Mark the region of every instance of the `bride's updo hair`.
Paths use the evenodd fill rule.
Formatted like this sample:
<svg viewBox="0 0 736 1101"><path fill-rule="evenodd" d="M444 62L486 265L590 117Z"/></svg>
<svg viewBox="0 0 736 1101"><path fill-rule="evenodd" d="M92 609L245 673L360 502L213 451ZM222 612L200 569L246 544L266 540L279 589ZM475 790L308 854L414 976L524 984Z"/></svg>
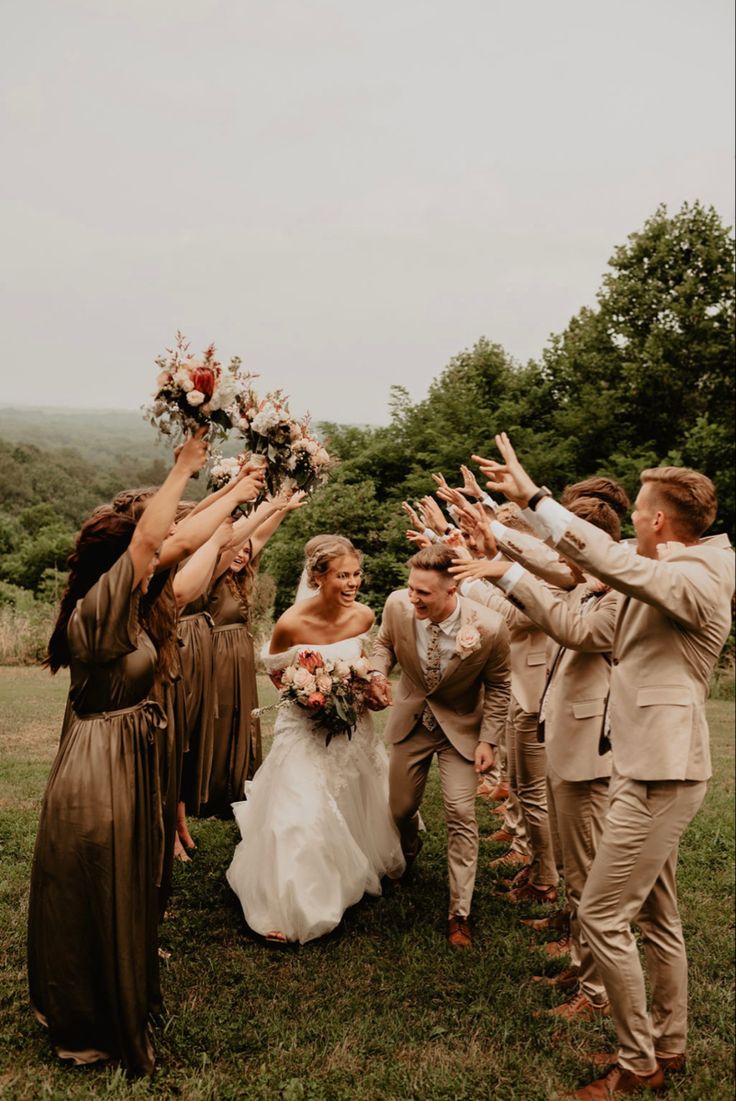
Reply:
<svg viewBox="0 0 736 1101"><path fill-rule="evenodd" d="M305 562L306 580L311 588L318 588L318 579L327 573L333 559L347 555L355 556L362 565L363 555L346 537L332 534L323 534L314 537L308 541L305 547Z"/></svg>

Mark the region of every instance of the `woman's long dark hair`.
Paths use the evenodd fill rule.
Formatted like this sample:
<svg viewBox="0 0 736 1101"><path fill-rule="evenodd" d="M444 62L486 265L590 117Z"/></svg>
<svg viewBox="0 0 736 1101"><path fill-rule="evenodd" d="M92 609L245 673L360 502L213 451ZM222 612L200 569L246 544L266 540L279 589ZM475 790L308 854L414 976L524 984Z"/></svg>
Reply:
<svg viewBox="0 0 736 1101"><path fill-rule="evenodd" d="M82 526L77 538L74 550L67 560L69 575L43 665L55 673L61 668L70 666L70 655L67 636L68 622L77 603L107 571L111 569L128 547L135 530L135 523L131 517L117 512L109 506L103 506L95 510Z"/></svg>

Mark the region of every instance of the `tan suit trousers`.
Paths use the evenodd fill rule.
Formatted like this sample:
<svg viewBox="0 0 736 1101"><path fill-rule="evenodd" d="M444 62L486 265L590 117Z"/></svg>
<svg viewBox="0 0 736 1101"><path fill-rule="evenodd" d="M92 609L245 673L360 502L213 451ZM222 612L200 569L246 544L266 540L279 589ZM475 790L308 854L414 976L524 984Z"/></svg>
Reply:
<svg viewBox="0 0 736 1101"><path fill-rule="evenodd" d="M525 856L530 856L530 849L522 810L517 794L517 783L515 753L507 751L509 746L513 749L514 744L511 713L509 712L504 739L507 748L506 757L506 775L509 787L509 795L505 801L503 819L504 827L514 837L509 849Z"/></svg>
<svg viewBox="0 0 736 1101"><path fill-rule="evenodd" d="M705 781L637 781L614 774L611 779L608 812L601 840L580 901L578 913L581 929L591 949L607 991L619 1042L619 1063L636 1074L650 1074L656 1067L655 1054L685 1053L687 1032L687 959L677 903L676 872L679 839L701 805L708 785ZM651 989L651 1010L648 1016L643 972L631 925L634 921L641 930Z"/></svg>
<svg viewBox="0 0 736 1101"><path fill-rule="evenodd" d="M580 986L591 1002L601 1004L608 1000L606 989L599 974L589 946L580 929L578 910L581 896L601 838L608 804L609 778L573 782L564 780L548 766L548 785L550 817L555 819L565 880L567 908L570 912L572 945L571 956L579 971Z"/></svg>
<svg viewBox="0 0 736 1101"><path fill-rule="evenodd" d="M546 765L546 753L544 743L540 743L537 736L538 716L524 711L512 695L510 712L511 722L507 728L507 753L509 760L514 759L513 781L509 781L520 803L532 860L529 881L532 885L551 886L558 884L558 876L547 804Z"/></svg>
<svg viewBox="0 0 736 1101"><path fill-rule="evenodd" d="M459 754L446 737L439 726L432 732L419 723L406 739L390 747L389 772L389 799L391 811L400 833L403 852L409 860L416 855L418 847L418 814L433 756L437 756L448 837L449 915L469 916L476 875L479 842L475 808L477 780L473 763Z"/></svg>

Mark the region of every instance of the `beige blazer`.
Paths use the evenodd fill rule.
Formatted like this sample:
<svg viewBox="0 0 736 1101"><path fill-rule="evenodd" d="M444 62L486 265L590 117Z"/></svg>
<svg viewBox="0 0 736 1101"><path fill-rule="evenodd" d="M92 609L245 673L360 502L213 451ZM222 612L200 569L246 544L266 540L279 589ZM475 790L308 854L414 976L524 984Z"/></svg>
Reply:
<svg viewBox="0 0 736 1101"><path fill-rule="evenodd" d="M709 735L705 713L710 678L730 628L731 602L734 591L734 555L730 548L719 540L684 548L662 562L633 553L591 524L570 514L567 529L558 543L559 551L624 594L619 603L613 644L610 706L613 758L616 772L635 780L707 780L711 774Z"/></svg>
<svg viewBox="0 0 736 1101"><path fill-rule="evenodd" d="M428 704L447 738L463 757L472 761L478 740L496 745L502 737L506 723L510 697L509 640L506 624L499 614L459 596L461 612L459 632L465 627L475 627L480 637L478 650L464 655L453 654L437 687L428 693L416 648L414 611L405 589L390 594L384 609L381 625L373 646L370 662L371 667L387 676L398 662L402 669L384 734L389 744L396 744L409 736L421 718L424 705Z"/></svg>
<svg viewBox="0 0 736 1101"><path fill-rule="evenodd" d="M569 592L553 591L526 573L515 584L507 599L521 609L549 635L547 674L551 679L545 693L544 709L545 737L548 764L563 780L574 782L611 776L611 753L599 754L599 745L610 684L611 668L610 654L621 595L611 590L583 605L583 599L590 591L587 584L581 584Z"/></svg>
<svg viewBox="0 0 736 1101"><path fill-rule="evenodd" d="M509 559L522 563L549 584L557 588L568 589L571 584L570 570L560 559L559 553L537 536L507 528L497 522L491 527L499 549Z"/></svg>
<svg viewBox="0 0 736 1101"><path fill-rule="evenodd" d="M539 709L539 702L545 683L547 636L528 616L511 604L490 584L479 581L466 586L464 591L465 596L501 614L505 620L509 631L510 649L511 692L521 709L530 714L536 714Z"/></svg>

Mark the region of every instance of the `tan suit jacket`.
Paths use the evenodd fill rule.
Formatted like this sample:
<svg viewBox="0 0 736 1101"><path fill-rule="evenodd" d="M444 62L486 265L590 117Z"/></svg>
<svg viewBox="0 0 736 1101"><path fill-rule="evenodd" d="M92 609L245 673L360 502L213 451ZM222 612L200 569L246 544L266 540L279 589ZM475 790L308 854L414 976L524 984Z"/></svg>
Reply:
<svg viewBox="0 0 736 1101"><path fill-rule="evenodd" d="M545 683L547 636L531 619L502 596L492 585L479 581L467 586L464 592L467 597L499 613L505 620L509 631L510 649L511 693L523 710L531 715L539 711L539 703Z"/></svg>
<svg viewBox="0 0 736 1101"><path fill-rule="evenodd" d="M729 631L734 583L734 554L717 540L684 548L662 562L635 554L589 523L569 514L567 529L557 544L561 552L623 594L618 609L613 645L610 706L613 755L616 773L638 781L673 780L707 780L712 773L705 707L711 675Z"/></svg>
<svg viewBox="0 0 736 1101"><path fill-rule="evenodd" d="M398 661L401 667L401 677L395 693L384 735L389 744L396 744L409 736L420 720L425 703L429 705L445 735L457 751L466 759L473 760L478 740L497 745L504 734L510 699L509 672L509 643L507 626L499 614L459 596L461 614L459 630L468 625L474 626L480 634L480 649L463 657L453 654L437 687L428 693L416 647L414 610L405 589L390 594L384 608L382 621L370 658L371 667L387 676Z"/></svg>
<svg viewBox="0 0 736 1101"><path fill-rule="evenodd" d="M527 574L518 579L507 599L520 608L550 636L547 676L552 675L545 697L544 711L545 737L548 764L562 779L571 782L585 781L611 776L611 753L599 754L599 746L611 674L610 654L621 595L611 590L581 605L590 590L587 584L581 584L569 592L554 592Z"/></svg>
<svg viewBox="0 0 736 1101"><path fill-rule="evenodd" d="M509 559L520 562L549 584L557 588L568 589L572 583L568 566L560 560L560 554L537 536L507 528L505 533L501 534L502 525L496 523L492 528L499 550Z"/></svg>

